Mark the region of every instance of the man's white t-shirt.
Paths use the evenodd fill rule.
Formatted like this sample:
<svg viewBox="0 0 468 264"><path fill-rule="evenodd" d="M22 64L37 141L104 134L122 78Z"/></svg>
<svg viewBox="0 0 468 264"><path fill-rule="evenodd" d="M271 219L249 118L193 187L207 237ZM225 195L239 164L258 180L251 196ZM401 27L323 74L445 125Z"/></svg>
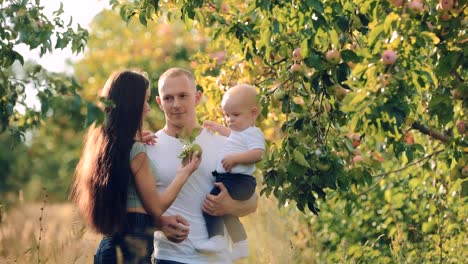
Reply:
<svg viewBox="0 0 468 264"><path fill-rule="evenodd" d="M263 134L261 130L257 127L252 126L240 131L233 131L232 129L230 134L226 141L218 158L218 164L215 170L220 173L226 173L221 162L224 157L229 154L242 153L251 150L256 149L260 149L265 150L265 142ZM230 173L240 173L250 175L254 174L255 168L255 162L250 164L239 164L235 166L231 169Z"/></svg>
<svg viewBox="0 0 468 264"><path fill-rule="evenodd" d="M208 235L204 218L202 212L202 205L207 195L213 187L215 178L211 175L216 167L220 149L222 148L226 141L225 137L211 133L204 128L193 142L200 145L203 151L201 163L199 167L189 178L181 190L174 202L164 215L174 215L178 214L185 218L189 223L190 232L187 239L180 243L173 243L166 239L164 235L160 232L155 233L154 243L155 257L158 259L170 260L185 263L203 264L210 263L232 263L230 256L230 249L226 249L216 254L202 254L195 250L194 244L208 239ZM177 157L182 153L183 143L177 138L167 135L164 131L160 130L156 134L158 138L156 145L146 145L148 157L155 163L157 178L157 187L159 192L163 192L173 180L176 174L177 169L181 163L181 159ZM227 241L228 236L223 236ZM226 241L226 245L230 244Z"/></svg>

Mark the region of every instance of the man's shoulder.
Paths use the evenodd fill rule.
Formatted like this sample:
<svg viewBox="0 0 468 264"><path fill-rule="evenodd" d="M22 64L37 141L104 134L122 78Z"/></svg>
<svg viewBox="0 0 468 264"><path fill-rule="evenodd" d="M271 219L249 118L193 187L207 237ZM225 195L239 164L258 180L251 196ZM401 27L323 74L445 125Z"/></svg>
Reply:
<svg viewBox="0 0 468 264"><path fill-rule="evenodd" d="M155 153L157 152L161 152L161 151L165 152L169 151L174 148L174 144L171 141L170 137L167 136L163 130L159 130L153 134L157 135L156 136L156 142L154 145L146 144L145 145L147 152L150 157L152 157L157 154Z"/></svg>
<svg viewBox="0 0 468 264"><path fill-rule="evenodd" d="M198 137L197 140L200 143L205 145L208 144L212 145L211 144L215 145L215 146L224 144L227 138L226 137L216 133L211 132L206 129L204 129L201 134L201 137Z"/></svg>

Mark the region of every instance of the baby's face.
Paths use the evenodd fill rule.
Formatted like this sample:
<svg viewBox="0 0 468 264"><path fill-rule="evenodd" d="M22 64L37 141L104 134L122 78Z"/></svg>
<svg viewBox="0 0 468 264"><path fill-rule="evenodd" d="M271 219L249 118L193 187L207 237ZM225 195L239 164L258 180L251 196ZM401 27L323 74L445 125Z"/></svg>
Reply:
<svg viewBox="0 0 468 264"><path fill-rule="evenodd" d="M230 97L229 99L224 101L222 105L223 111L227 125L231 130L236 131L241 131L253 125L254 125L256 116L254 109L255 106L252 106L238 100L238 98Z"/></svg>

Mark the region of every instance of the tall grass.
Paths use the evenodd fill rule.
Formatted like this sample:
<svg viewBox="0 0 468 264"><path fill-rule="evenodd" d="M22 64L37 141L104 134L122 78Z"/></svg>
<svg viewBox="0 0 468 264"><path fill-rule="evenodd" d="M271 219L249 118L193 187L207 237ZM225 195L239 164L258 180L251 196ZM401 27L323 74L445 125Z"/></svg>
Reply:
<svg viewBox="0 0 468 264"><path fill-rule="evenodd" d="M93 254L100 240L100 237L87 231L80 221L74 206L70 204L48 204L45 208L43 203L30 203L18 205L13 209L3 213L3 220L0 226L0 263L92 263Z"/></svg>
<svg viewBox="0 0 468 264"><path fill-rule="evenodd" d="M13 209L3 212L3 219L0 223L0 263L38 263L38 259L42 263L92 263L94 253L102 237L87 230L80 220L75 207L71 203L55 204L48 204L44 207L43 203L17 204ZM256 263L260 264L265 263L281 264L286 263L300 263L300 246L297 242L297 217L296 213L286 213L290 210L279 210L275 200L261 197L257 211L250 215L241 219L247 231L251 256L247 259L237 261L238 264ZM43 215L40 221L41 211Z"/></svg>

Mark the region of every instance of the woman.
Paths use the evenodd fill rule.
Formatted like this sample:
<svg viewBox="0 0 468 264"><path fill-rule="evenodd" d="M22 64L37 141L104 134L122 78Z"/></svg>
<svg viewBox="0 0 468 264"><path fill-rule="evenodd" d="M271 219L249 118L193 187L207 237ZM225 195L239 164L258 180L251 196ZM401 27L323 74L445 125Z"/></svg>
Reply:
<svg viewBox="0 0 468 264"><path fill-rule="evenodd" d="M141 138L142 121L150 109L148 101L150 97L149 79L138 73L131 71L121 71L111 75L107 81L101 95L105 98L105 122L101 125L94 125L90 127L85 141L82 155L76 170L74 183L72 189L72 196L85 220L93 230L104 235L95 256L95 263L115 263L120 260L126 263L151 263L151 254L153 250L153 233L155 228L183 221L177 216L162 218L162 213L172 204L183 185L191 174L198 168L200 161L196 152L185 166L181 165L174 180L166 191L160 195L157 190L153 163L148 159L144 145L134 139Z"/></svg>

